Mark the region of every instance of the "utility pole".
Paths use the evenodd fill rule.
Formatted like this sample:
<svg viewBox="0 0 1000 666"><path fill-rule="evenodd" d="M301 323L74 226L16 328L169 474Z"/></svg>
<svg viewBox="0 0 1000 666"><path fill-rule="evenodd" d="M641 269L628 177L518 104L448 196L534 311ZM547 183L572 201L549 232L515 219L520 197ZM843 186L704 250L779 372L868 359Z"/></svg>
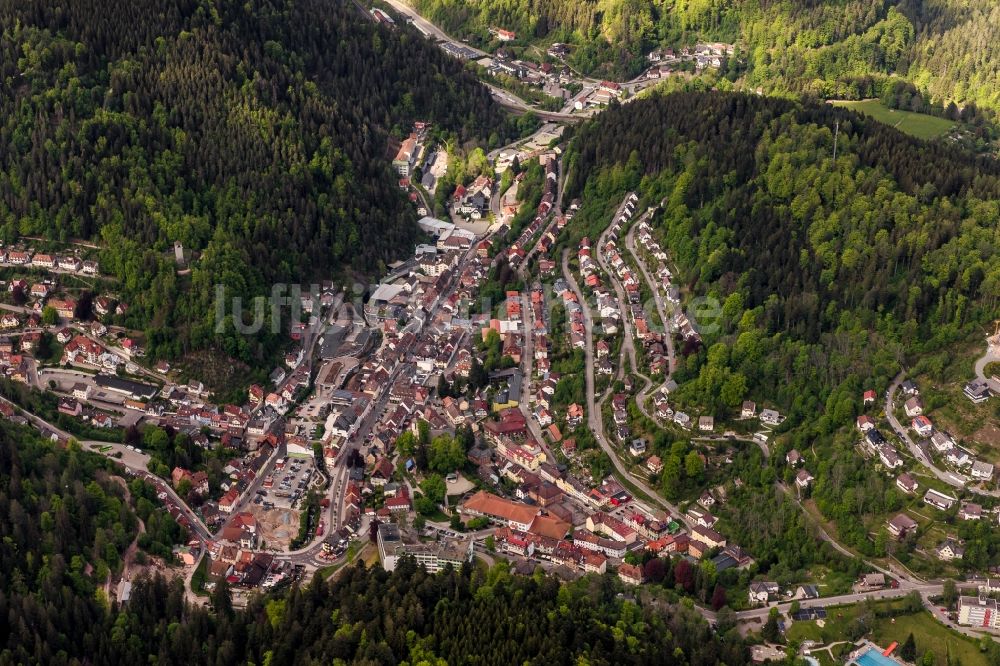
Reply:
<svg viewBox="0 0 1000 666"><path fill-rule="evenodd" d="M833 161L836 162L837 153L837 149L839 134L839 118L835 124L835 136L833 150Z"/></svg>

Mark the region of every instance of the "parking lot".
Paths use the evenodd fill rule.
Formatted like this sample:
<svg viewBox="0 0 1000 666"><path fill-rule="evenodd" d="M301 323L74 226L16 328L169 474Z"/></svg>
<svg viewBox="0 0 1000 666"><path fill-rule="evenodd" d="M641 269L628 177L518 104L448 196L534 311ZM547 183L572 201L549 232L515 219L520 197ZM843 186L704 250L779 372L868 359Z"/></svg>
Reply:
<svg viewBox="0 0 1000 666"><path fill-rule="evenodd" d="M311 481L316 470L314 462L311 458L283 458L276 461L271 473L265 478L253 501L254 504L264 508L289 509L298 509L300 501L305 498Z"/></svg>

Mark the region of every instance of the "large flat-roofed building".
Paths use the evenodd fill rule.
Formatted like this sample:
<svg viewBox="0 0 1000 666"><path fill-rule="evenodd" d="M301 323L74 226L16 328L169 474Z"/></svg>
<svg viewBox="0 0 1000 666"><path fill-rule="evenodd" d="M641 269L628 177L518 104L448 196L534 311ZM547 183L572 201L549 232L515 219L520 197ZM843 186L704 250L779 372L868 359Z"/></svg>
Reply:
<svg viewBox="0 0 1000 666"><path fill-rule="evenodd" d="M958 608L959 612L958 621L960 625L993 629L1000 628L1000 612L997 599L975 596L962 596L959 600Z"/></svg>
<svg viewBox="0 0 1000 666"><path fill-rule="evenodd" d="M473 555L473 541L469 539L445 539L439 542L422 543L406 537L395 524L385 523L378 526L378 549L383 568L388 571L393 571L403 557L409 556L414 558L417 564L425 567L429 573L436 573L446 568L449 564L456 568L460 567L463 562L471 562Z"/></svg>
<svg viewBox="0 0 1000 666"><path fill-rule="evenodd" d="M379 285L369 298L368 302L364 306L364 314L369 324L375 325L382 320L399 318L405 309L396 304L400 295L404 293L404 286L400 284L384 284Z"/></svg>
<svg viewBox="0 0 1000 666"><path fill-rule="evenodd" d="M150 400L157 394L159 390L156 386L142 383L130 380L113 375L98 374L94 379L97 386L132 398L136 400Z"/></svg>
<svg viewBox="0 0 1000 666"><path fill-rule="evenodd" d="M394 570L400 556L398 553L399 548L402 544L401 534L397 526L390 523L383 523L378 526L377 542L380 558L383 568L387 571L392 571Z"/></svg>
<svg viewBox="0 0 1000 666"><path fill-rule="evenodd" d="M426 216L417 221L418 226L424 231L433 237L438 238L453 231L456 226L452 223L448 222L432 217Z"/></svg>

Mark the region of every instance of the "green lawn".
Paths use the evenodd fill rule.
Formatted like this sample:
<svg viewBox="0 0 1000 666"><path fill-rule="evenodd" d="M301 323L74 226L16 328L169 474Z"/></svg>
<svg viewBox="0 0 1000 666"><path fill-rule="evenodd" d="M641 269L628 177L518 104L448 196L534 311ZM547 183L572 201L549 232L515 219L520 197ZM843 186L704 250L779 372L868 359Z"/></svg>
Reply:
<svg viewBox="0 0 1000 666"><path fill-rule="evenodd" d="M950 654L952 663L960 663L964 666L988 666L985 656L980 652L976 641L951 630L934 619L928 611L876 620L873 628L866 637L884 648L894 641L902 644L911 632L915 637L918 656L929 650L934 652L937 665L947 666ZM862 611L862 605L828 607L828 617L820 624L815 621L792 623L786 634L787 640L812 640L824 644L849 640L848 628ZM900 602L878 602L876 607L886 607Z"/></svg>
<svg viewBox="0 0 1000 666"><path fill-rule="evenodd" d="M208 556L203 556L194 573L191 580L191 589L194 595L202 597L208 596L205 586L207 582L209 564L210 560Z"/></svg>
<svg viewBox="0 0 1000 666"><path fill-rule="evenodd" d="M975 641L949 629L933 618L927 611L915 614L896 617L894 623L889 619L879 619L871 635L873 641L884 647L895 641L902 644L911 632L914 636L918 655L923 655L928 649L934 652L938 666L946 666L950 663L959 663L965 666L987 666L987 661Z"/></svg>
<svg viewBox="0 0 1000 666"><path fill-rule="evenodd" d="M786 635L787 640L812 640L818 643L826 644L838 641L849 640L847 628L855 619L859 615L860 606L834 606L827 609L828 615L826 619L819 622L815 621L805 621L793 622L787 630Z"/></svg>
<svg viewBox="0 0 1000 666"><path fill-rule="evenodd" d="M933 116L905 111L889 109L877 99L859 101L833 101L835 105L854 110L869 116L879 121L897 128L901 131L921 139L931 139L938 138L948 133L956 125L951 121Z"/></svg>
<svg viewBox="0 0 1000 666"><path fill-rule="evenodd" d="M817 585L821 596L832 596L849 593L854 582L854 578L847 574L835 570L829 567L817 565L810 568L808 579Z"/></svg>

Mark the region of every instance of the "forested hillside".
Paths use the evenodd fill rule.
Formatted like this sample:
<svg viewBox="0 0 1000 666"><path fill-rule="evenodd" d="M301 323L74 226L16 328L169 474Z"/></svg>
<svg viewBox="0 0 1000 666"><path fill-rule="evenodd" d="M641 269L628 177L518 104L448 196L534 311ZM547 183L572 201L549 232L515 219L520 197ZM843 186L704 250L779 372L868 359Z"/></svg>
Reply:
<svg viewBox="0 0 1000 666"><path fill-rule="evenodd" d="M146 483L134 479L129 486L112 477L113 467L104 457L84 452L76 446L66 449L38 439L36 433L0 422L0 619L0 663L61 663L60 654L86 655L96 648L95 623L101 628L108 603L103 587L110 574L121 569L123 552L138 534L140 521L128 502L133 499L148 520L153 506L142 497ZM148 532L162 518L168 521L155 530L170 539L178 528L168 514L161 512L145 525Z"/></svg>
<svg viewBox="0 0 1000 666"><path fill-rule="evenodd" d="M458 34L484 35L490 26L516 30L521 40L563 41L576 46L570 60L585 70L625 77L640 73L647 52L658 45L684 46L701 39L737 43L739 65L729 69L731 78L744 77L748 86L778 93L808 93L828 97L892 97L906 108L922 110L928 101L888 77L894 73L911 82L943 111L951 101L962 107L971 103L1000 110L1000 5L990 0L661 0L642 2L634 0L517 0L413 0L422 12Z"/></svg>
<svg viewBox="0 0 1000 666"><path fill-rule="evenodd" d="M671 257L685 306L703 332L704 347L684 346L674 377L681 386L670 398L688 411L735 416L745 398L776 409L789 417L769 444L772 464L791 486L795 469L785 464L785 453L792 448L816 455L808 470L817 477L811 495L822 514L837 526L838 539L868 556L882 556L896 545L869 537L872 518L900 510L906 502L893 480L856 452L855 418L863 412L862 391L888 385L901 368L919 368L938 379L950 365L955 350L972 341L978 348L1000 305L1000 166L996 161L912 138L875 121L832 106L729 93L678 93L616 106L578 129L569 152L569 196L583 195L585 206L574 220L575 233L595 237L624 192L635 189L649 206L663 205L652 219L653 231ZM813 556L796 543L802 534L797 511L767 493L773 478L740 473L750 492L731 504L732 532L760 558L779 551L778 566L796 568ZM963 529L968 567L985 567L997 563L1000 552L986 522L981 530ZM771 550L775 542L790 546L788 550Z"/></svg>
<svg viewBox="0 0 1000 666"><path fill-rule="evenodd" d="M893 375L903 361L967 336L995 316L1000 288L997 226L1000 221L1000 166L994 161L912 139L872 120L826 105L808 105L739 94L681 93L614 107L577 131L570 158L570 195L585 192L584 200L619 200L622 192L637 188L650 203L665 202L656 222L692 296L707 295L719 301L718 330L706 338L710 349L682 360L678 378L693 380L685 390L702 405L734 408L746 393L792 411L792 419L831 429L851 420L862 382Z"/></svg>
<svg viewBox="0 0 1000 666"><path fill-rule="evenodd" d="M103 243L102 270L118 277L131 308L128 324L150 330L149 350L153 359L214 345L248 362L259 358L277 341L213 333L214 284L226 284L229 294L247 297L269 293L272 282L297 282L356 271L374 272L413 241L415 216L399 191L386 156L391 134L404 135L414 120L427 120L461 146L477 139L497 143L510 135L511 125L470 73L415 32L377 27L351 3L205 0L87 0L67 4L36 0L0 0L0 232L8 242L22 235L99 240ZM176 275L172 251L175 240L199 254L190 275Z"/></svg>

